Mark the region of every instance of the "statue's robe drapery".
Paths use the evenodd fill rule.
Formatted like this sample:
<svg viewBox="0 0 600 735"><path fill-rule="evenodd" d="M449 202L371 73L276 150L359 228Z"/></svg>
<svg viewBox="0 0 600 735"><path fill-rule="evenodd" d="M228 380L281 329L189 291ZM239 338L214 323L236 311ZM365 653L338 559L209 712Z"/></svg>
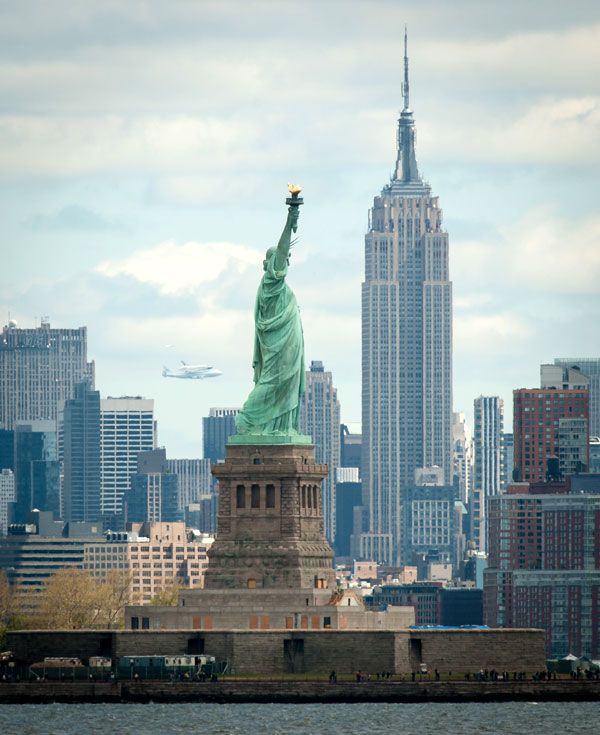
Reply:
<svg viewBox="0 0 600 735"><path fill-rule="evenodd" d="M302 327L298 304L292 291L284 280L287 274L287 263L277 270L277 251L270 255L256 298L255 312L254 387L236 420L238 434L296 433L298 428L298 412L305 385L304 344Z"/></svg>

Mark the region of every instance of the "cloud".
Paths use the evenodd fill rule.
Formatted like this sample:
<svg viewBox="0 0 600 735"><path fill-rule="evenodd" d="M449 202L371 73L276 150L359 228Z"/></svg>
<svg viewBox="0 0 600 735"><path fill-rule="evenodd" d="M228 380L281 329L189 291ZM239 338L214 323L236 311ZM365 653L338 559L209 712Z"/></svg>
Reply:
<svg viewBox="0 0 600 735"><path fill-rule="evenodd" d="M490 293L480 293L475 292L465 295L454 296L453 301L453 307L455 311L462 311L467 312L488 305L493 302L493 298Z"/></svg>
<svg viewBox="0 0 600 735"><path fill-rule="evenodd" d="M217 242L207 243L191 242L179 245L172 241L166 241L148 249L136 251L125 259L101 262L96 268L97 272L110 277L125 275L137 281L155 286L164 294L190 293L200 290L205 284L216 281L227 270L238 276L245 272L249 266L260 266L261 254L244 245L225 242Z"/></svg>
<svg viewBox="0 0 600 735"><path fill-rule="evenodd" d="M469 33L468 24L462 24L462 33L445 33L433 34L417 42L413 49L419 64L429 77L435 76L442 81L452 80L452 91L460 93L484 84L487 91L498 95L498 101L501 105L509 94L521 99L548 89L547 82L552 79L551 88L560 95L577 93L598 87L598 79L595 70L600 34L599 19L588 12L577 20L573 13L569 24L552 22L550 13L544 19L538 18L529 29L525 26L522 13L519 9L513 17L508 11L505 18L506 28L488 26L487 33ZM489 17L490 7L480 6L483 15Z"/></svg>
<svg viewBox="0 0 600 735"><path fill-rule="evenodd" d="M6 115L0 118L0 166L7 175L76 175L88 172L100 172L125 170L129 172L184 171L194 172L203 169L209 160L212 168L257 159L260 154L256 147L259 141L258 127L250 122L184 115L123 117L114 115L41 117L34 115Z"/></svg>
<svg viewBox="0 0 600 735"><path fill-rule="evenodd" d="M551 294L579 294L588 293L597 294L600 280L600 217L577 218L571 221L548 215L542 209L527 217L519 226L511 228L506 232L506 241L511 244L508 254L508 265L514 277L531 288Z"/></svg>
<svg viewBox="0 0 600 735"><path fill-rule="evenodd" d="M487 314L466 314L456 315L454 319L454 338L455 348L463 352L478 352L484 350L502 351L503 347L502 343L522 341L528 338L532 332L531 326L522 318L509 312Z"/></svg>
<svg viewBox="0 0 600 735"><path fill-rule="evenodd" d="M458 307L466 299L472 303L478 300L481 306L481 291L483 285L497 299L501 292L497 287L500 282L505 295L516 290L522 299L525 292L533 292L553 298L558 294L597 294L600 280L600 217L594 215L568 220L552 213L550 207L535 208L513 224L498 227L498 239L491 241L478 241L466 240L453 242L451 252L452 276L459 285Z"/></svg>
<svg viewBox="0 0 600 735"><path fill-rule="evenodd" d="M73 230L91 232L122 231L127 228L122 220L111 220L94 211L78 205L71 205L63 208L54 214L35 214L26 219L23 224L26 229L37 232L65 230Z"/></svg>
<svg viewBox="0 0 600 735"><path fill-rule="evenodd" d="M576 163L591 164L600 161L600 95L580 97L546 98L533 105L518 119L501 133L496 133L496 141L501 144L500 153L510 154L514 159L532 161L552 161L572 164Z"/></svg>
<svg viewBox="0 0 600 735"><path fill-rule="evenodd" d="M470 104L449 111L444 122L425 116L423 124L419 126L422 133L420 137L429 156L483 162L516 163L520 166L531 163L562 164L590 166L600 163L600 96L589 95L580 97L567 96L563 97L551 96L531 100L525 107L499 110L492 106L484 108Z"/></svg>
<svg viewBox="0 0 600 735"><path fill-rule="evenodd" d="M262 180L260 173L248 173L244 172L234 176L216 173L212 174L167 175L157 179L151 192L151 197L170 204L189 206L194 205L213 205L236 199L243 201L249 197L253 197L260 187Z"/></svg>
<svg viewBox="0 0 600 735"><path fill-rule="evenodd" d="M3 176L64 176L108 172L159 174L168 179L159 185L174 198L203 195L213 202L237 174L272 169L286 159L341 167L378 161L386 170L393 161L395 111L400 101L398 35L391 19L383 35L364 33L378 15L355 4L346 33L336 24L332 35L298 33L298 29L314 23L310 10L297 11L289 3L280 11L298 25L281 27L266 44L258 41L260 33L237 39L234 54L228 51L231 40L220 26L225 17L216 5L196 14L179 9L166 19L158 6L149 14L111 10L126 24L127 32L110 43L93 37L96 13L67 14L80 41L61 52L33 59L11 54L0 58L0 170ZM594 72L600 40L600 24L553 30L469 35L462 25L452 37L444 33L422 34L411 51L412 88L419 135L419 152L425 159L465 161L578 163L587 164L600 162L599 124L600 86ZM201 23L202 48L183 26L193 17ZM382 2L380 11L400 22L404 11ZM208 21L221 31L212 37L203 29ZM301 59L301 71L290 72L290 59ZM267 3L257 15L264 19L269 15ZM330 10L326 18L333 23L335 14Z"/></svg>

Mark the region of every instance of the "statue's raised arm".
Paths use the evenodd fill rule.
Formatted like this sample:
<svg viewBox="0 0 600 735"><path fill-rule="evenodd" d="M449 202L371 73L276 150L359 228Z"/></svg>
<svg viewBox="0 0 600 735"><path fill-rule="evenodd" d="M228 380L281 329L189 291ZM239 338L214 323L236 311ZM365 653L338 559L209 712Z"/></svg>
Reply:
<svg viewBox="0 0 600 735"><path fill-rule="evenodd" d="M296 232L299 215L299 204L288 206L288 212L287 219L276 249L275 258L275 270L282 271L288 262L289 251L291 246L291 240L292 232Z"/></svg>
<svg viewBox="0 0 600 735"><path fill-rule="evenodd" d="M263 264L264 274L257 293L255 308L255 345L253 365L255 385L236 420L238 436L230 438L235 444L256 441L289 441L292 437L295 442L310 443L310 438L298 433L299 406L304 390L305 374L303 333L299 310L294 294L286 282L287 268L292 235L297 229L299 208L303 201L299 196L301 188L290 184L289 189L287 220L277 246L268 249Z"/></svg>

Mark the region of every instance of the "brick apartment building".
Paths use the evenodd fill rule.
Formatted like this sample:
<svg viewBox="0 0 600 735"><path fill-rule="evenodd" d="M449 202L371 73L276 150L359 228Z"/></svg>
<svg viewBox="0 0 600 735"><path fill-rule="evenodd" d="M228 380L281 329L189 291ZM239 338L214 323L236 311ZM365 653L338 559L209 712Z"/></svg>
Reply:
<svg viewBox="0 0 600 735"><path fill-rule="evenodd" d="M545 629L547 654L554 656L570 653L598 658L600 653L600 476L583 475L568 478L562 483L521 484L510 486L507 494L490 500L489 566L484 573L484 621L494 627L540 627Z"/></svg>
<svg viewBox="0 0 600 735"><path fill-rule="evenodd" d="M540 369L540 389L518 389L513 392L514 400L514 475L513 479L518 482L544 482L548 479L557 479L588 470L589 463L589 379L575 368L564 368L551 365L542 365Z"/></svg>

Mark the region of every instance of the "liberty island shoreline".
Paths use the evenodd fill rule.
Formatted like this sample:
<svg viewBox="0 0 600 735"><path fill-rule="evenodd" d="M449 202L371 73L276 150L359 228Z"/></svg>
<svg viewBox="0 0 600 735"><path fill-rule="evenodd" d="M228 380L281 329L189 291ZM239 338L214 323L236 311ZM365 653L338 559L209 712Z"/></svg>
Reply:
<svg viewBox="0 0 600 735"><path fill-rule="evenodd" d="M214 703L223 704L262 703L285 704L415 703L506 702L600 701L600 682L564 680L550 681L408 681L339 682L333 685L322 681L262 679L247 681L225 681L201 683L187 682L134 681L106 682L21 682L3 684L0 688L0 705L21 704L146 703Z"/></svg>

